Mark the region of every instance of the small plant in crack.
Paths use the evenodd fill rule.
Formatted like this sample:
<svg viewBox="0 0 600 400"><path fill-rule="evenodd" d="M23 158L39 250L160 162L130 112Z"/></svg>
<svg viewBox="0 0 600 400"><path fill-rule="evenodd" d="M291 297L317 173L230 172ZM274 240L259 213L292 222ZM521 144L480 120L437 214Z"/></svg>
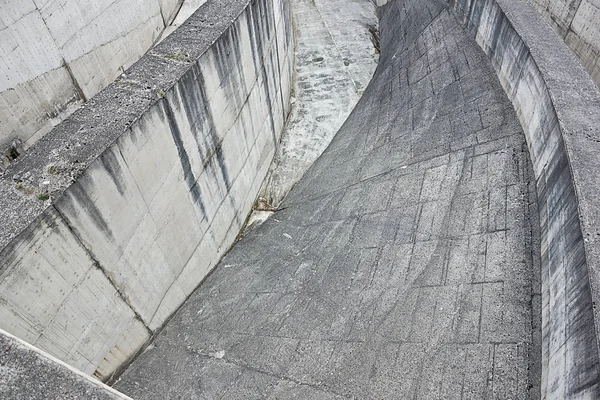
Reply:
<svg viewBox="0 0 600 400"><path fill-rule="evenodd" d="M49 166L47 172L51 175L56 175L58 172L58 168L56 166L52 165L53 166Z"/></svg>
<svg viewBox="0 0 600 400"><path fill-rule="evenodd" d="M51 197L46 193L42 193L38 195L38 200L45 201L49 199Z"/></svg>
<svg viewBox="0 0 600 400"><path fill-rule="evenodd" d="M168 54L164 55L165 57L176 61L183 62L189 62L190 60L188 56L182 52L180 51L175 52L177 53L172 54Z"/></svg>

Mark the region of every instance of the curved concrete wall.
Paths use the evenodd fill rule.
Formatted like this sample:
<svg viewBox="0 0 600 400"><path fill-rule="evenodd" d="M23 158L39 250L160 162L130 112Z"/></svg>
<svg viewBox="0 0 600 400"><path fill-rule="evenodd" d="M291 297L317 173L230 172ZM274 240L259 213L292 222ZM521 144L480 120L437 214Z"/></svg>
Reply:
<svg viewBox="0 0 600 400"><path fill-rule="evenodd" d="M190 19L119 78L17 159L0 179L0 219L3 225L0 235L0 327L87 373L106 379L137 353L202 280L235 240L254 202L274 154L288 109L293 62L293 43L289 5L285 0L209 0Z"/></svg>
<svg viewBox="0 0 600 400"><path fill-rule="evenodd" d="M600 252L600 201L598 195L600 184L600 162L597 156L600 152L600 92L569 50L542 20L537 12L525 2L502 0L456 0L454 7L459 19L473 32L476 40L491 60L505 90L516 110L526 136L537 182L542 242L542 282L543 354L542 397L548 399L585 398L600 398L598 343L598 315L595 305L599 302Z"/></svg>
<svg viewBox="0 0 600 400"><path fill-rule="evenodd" d="M529 0L553 28L565 41L574 52L598 86L600 86L600 3L596 0Z"/></svg>
<svg viewBox="0 0 600 400"><path fill-rule="evenodd" d="M0 148L3 152L13 139L19 139L28 147L74 110L84 100L90 98L114 80L118 75L141 57L153 44L181 4L181 0L78 0L8 0L0 3L0 95Z"/></svg>

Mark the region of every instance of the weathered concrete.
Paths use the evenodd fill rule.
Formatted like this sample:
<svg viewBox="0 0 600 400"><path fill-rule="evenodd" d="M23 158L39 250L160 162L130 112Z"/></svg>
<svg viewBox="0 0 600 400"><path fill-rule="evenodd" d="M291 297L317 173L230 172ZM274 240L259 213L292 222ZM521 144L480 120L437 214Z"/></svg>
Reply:
<svg viewBox="0 0 600 400"><path fill-rule="evenodd" d="M543 362L542 395L550 399L579 398L600 398L600 363L598 355L598 329L600 318L595 307L600 299L600 252L598 244L600 220L600 201L598 196L600 163L597 156L600 152L600 92L567 48L527 3L502 0L456 1L456 11L491 60L505 90L517 112L527 139L537 183L541 227L544 357Z"/></svg>
<svg viewBox="0 0 600 400"><path fill-rule="evenodd" d="M149 49L180 6L180 0L8 0L0 3L0 122L0 168L4 167L6 160L4 153L11 141L19 139L27 148L77 108L85 100L96 94L136 61Z"/></svg>
<svg viewBox="0 0 600 400"><path fill-rule="evenodd" d="M161 41L173 32L189 18L200 6L204 4L208 0L184 0L177 12L177 13L170 25L165 28L160 37L158 41Z"/></svg>
<svg viewBox="0 0 600 400"><path fill-rule="evenodd" d="M183 25L112 84L18 158L0 179L0 327L87 373L106 380L136 354L203 279L233 243L255 201L275 151L289 107L293 59L293 39L289 7L285 1L209 0Z"/></svg>
<svg viewBox="0 0 600 400"><path fill-rule="evenodd" d="M283 208L239 242L168 324L149 349L124 374L115 388L140 398L396 399L413 398L487 398L510 399L539 397L541 334L540 266L537 201L532 167L521 126L486 56L440 0L393 1L384 11L381 22L382 56L377 71L359 103L331 143L285 200Z"/></svg>
<svg viewBox="0 0 600 400"><path fill-rule="evenodd" d="M57 359L5 332L0 329L0 398L5 399L59 399L63 400L74 399L107 400L132 400L126 396L71 367Z"/></svg>
<svg viewBox="0 0 600 400"><path fill-rule="evenodd" d="M278 207L294 184L301 178L309 167L324 150L353 109L370 80L376 67L378 58L371 31L376 31L378 23L373 3L363 0L292 0L291 5L296 31L294 97L290 116L270 170L261 190L261 198L272 208Z"/></svg>
<svg viewBox="0 0 600 400"><path fill-rule="evenodd" d="M563 39L574 53L595 82L600 87L600 3L596 0L529 0L552 27Z"/></svg>

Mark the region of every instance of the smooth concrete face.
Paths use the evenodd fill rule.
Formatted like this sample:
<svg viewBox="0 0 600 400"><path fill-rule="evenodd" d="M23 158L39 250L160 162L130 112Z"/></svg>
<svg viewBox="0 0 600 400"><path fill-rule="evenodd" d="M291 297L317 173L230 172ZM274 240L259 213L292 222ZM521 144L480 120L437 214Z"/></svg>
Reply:
<svg viewBox="0 0 600 400"><path fill-rule="evenodd" d="M261 196L267 204L274 208L280 206L285 196L327 146L357 103L369 82L377 65L378 55L375 48L371 31L376 32L378 23L373 3L363 0L293 0L291 4L296 34L295 61L294 100L284 133L268 175L261 190Z"/></svg>
<svg viewBox="0 0 600 400"><path fill-rule="evenodd" d="M518 119L485 55L441 2L416 0L390 3L382 18L382 59L369 87L333 141L289 195L279 211L239 242L167 325L148 350L138 358L114 387L136 398L398 399L495 398L502 399L539 398L541 335L540 262L536 189L527 146Z"/></svg>
<svg viewBox="0 0 600 400"><path fill-rule="evenodd" d="M290 12L285 2L262 1L249 3L242 1L210 2L181 29L137 63L120 80L41 141L8 170L2 181L9 193L0 193L2 218L14 222L24 215L31 220L23 227L17 223L8 224L0 236L0 327L39 347L90 375L106 380L138 352L204 278L234 242L255 201L270 164L288 112L293 59L293 41ZM38 194L28 190L39 180L50 188L48 200L39 199ZM100 133L90 138L84 129L91 125L110 130L111 139ZM163 90L150 90L145 81L156 83L157 75L171 84ZM110 128L114 117L125 117L129 122L121 132ZM74 182L68 164L74 157L82 169ZM150 95L152 104L138 113L130 110ZM72 125L78 126L78 137L69 135ZM16 184L14 178L30 177L31 181ZM95 106L105 111L102 116L89 108ZM58 157L57 162L50 163L43 157ZM30 202L47 208L27 208ZM110 114L110 107L117 107L117 114ZM210 33L208 26L221 30ZM89 165L81 165L88 155ZM10 200L16 196L22 203Z"/></svg>
<svg viewBox="0 0 600 400"><path fill-rule="evenodd" d="M19 139L26 147L30 146L81 105L83 101L96 94L136 61L152 46L179 5L179 0L97 0L91 1L59 0L9 0L0 5L0 108L0 119L3 123L0 129L0 157L4 158L4 152L12 140Z"/></svg>

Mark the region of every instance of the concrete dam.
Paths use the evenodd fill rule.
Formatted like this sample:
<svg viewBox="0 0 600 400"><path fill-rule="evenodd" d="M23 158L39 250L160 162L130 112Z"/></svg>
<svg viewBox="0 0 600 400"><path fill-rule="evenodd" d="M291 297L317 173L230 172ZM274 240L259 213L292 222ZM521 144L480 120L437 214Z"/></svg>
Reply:
<svg viewBox="0 0 600 400"><path fill-rule="evenodd" d="M0 144L8 146L0 181L0 398L15 399L454 399L600 399L599 316L596 305L600 300L600 51L600 11L593 0L259 0L155 1L151 6L114 1L95 8L76 3L81 20L65 26L73 2L35 1L0 4L1 87ZM112 58L114 63L93 62L79 57ZM82 83L101 75L90 93ZM97 33L113 22L123 29ZM120 54L133 41L139 51Z"/></svg>

